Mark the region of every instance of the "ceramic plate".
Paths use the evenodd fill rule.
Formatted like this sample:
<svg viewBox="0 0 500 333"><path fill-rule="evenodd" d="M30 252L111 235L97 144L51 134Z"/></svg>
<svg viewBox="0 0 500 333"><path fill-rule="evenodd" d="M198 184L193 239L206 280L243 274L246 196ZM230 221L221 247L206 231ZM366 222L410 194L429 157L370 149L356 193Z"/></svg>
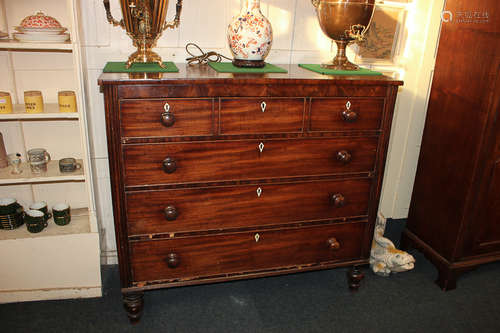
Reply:
<svg viewBox="0 0 500 333"><path fill-rule="evenodd" d="M20 26L15 27L15 29L21 33L40 34L60 34L67 30L67 28L28 28Z"/></svg>
<svg viewBox="0 0 500 333"><path fill-rule="evenodd" d="M4 38L8 38L8 33L7 33L0 31L0 39Z"/></svg>
<svg viewBox="0 0 500 333"><path fill-rule="evenodd" d="M49 35L45 34L32 34L18 33L14 33L13 35L15 39L16 39L22 42L26 42L49 43L53 43L64 42L68 40L70 35L66 33L64 34Z"/></svg>

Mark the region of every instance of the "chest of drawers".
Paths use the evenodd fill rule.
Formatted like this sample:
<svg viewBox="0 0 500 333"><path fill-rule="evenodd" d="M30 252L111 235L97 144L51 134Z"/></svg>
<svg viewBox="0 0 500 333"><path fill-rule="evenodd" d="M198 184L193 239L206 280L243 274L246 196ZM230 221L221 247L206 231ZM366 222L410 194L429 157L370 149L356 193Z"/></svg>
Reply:
<svg viewBox="0 0 500 333"><path fill-rule="evenodd" d="M144 290L259 277L337 267L367 264L377 210L394 106L398 87L402 82L385 77L330 77L312 73L292 65L288 74L244 75L218 74L210 69L181 66L178 74L152 74L102 74L99 83L104 94L116 237L118 245L121 281L125 307L131 320L140 319ZM356 268L350 273L350 286L356 288L362 275Z"/></svg>

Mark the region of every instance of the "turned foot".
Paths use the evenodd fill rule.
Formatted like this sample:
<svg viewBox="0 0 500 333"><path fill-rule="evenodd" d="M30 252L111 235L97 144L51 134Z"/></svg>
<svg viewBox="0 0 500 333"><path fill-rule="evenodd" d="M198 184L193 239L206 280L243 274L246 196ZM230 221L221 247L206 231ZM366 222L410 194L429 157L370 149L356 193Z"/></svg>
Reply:
<svg viewBox="0 0 500 333"><path fill-rule="evenodd" d="M349 288L353 291L357 291L359 289L360 285L361 282L364 277L364 275L360 269L358 267L354 266L347 272L348 284Z"/></svg>
<svg viewBox="0 0 500 333"><path fill-rule="evenodd" d="M143 292L139 292L137 293L133 293L123 294L123 304L132 325L138 323L141 317L144 303L143 298Z"/></svg>

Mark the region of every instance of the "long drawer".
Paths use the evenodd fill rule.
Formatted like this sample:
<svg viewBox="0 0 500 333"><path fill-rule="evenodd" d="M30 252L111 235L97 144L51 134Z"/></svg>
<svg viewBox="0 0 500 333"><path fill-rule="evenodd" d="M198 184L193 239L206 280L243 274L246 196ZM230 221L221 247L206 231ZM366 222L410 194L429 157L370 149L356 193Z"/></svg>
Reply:
<svg viewBox="0 0 500 333"><path fill-rule="evenodd" d="M259 226L295 222L367 215L371 180L366 179L284 184L268 184L262 185L155 191L133 192L127 193L127 203L128 231L129 235L180 232L188 232L238 227Z"/></svg>
<svg viewBox="0 0 500 333"><path fill-rule="evenodd" d="M130 243L130 257L132 272L132 280L136 282L146 281L176 279L189 279L233 273L238 273L330 262L341 260L358 259L361 255L361 248L366 223L346 223L331 225L251 232L145 241L134 241Z"/></svg>
<svg viewBox="0 0 500 333"><path fill-rule="evenodd" d="M121 134L124 137L163 137L211 135L213 132L213 109L214 101L211 99L141 99L137 100L122 100L120 104Z"/></svg>
<svg viewBox="0 0 500 333"><path fill-rule="evenodd" d="M285 140L262 140L172 143L129 145L123 146L125 169L125 184L129 186L161 184L169 184L210 181L223 181L318 175L328 175L341 173L364 172L369 172L373 170L376 156L378 137L365 137L361 138L346 138L326 139L322 138Z"/></svg>

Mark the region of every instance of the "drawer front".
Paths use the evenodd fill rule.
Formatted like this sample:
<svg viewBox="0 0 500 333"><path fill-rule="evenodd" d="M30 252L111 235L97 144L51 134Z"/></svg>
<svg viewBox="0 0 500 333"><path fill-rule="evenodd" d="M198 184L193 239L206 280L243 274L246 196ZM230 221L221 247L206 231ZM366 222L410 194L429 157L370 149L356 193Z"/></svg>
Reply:
<svg viewBox="0 0 500 333"><path fill-rule="evenodd" d="M221 99L220 104L220 130L221 134L249 134L270 133L299 132L303 132L303 121L304 115L305 99L301 98L251 98L249 99Z"/></svg>
<svg viewBox="0 0 500 333"><path fill-rule="evenodd" d="M361 248L364 231L365 223L342 224L256 232L250 232L149 241L136 241L130 243L131 256L132 278L134 282L182 278L186 279L213 276L223 274L254 271L275 268L331 262L340 260L357 259L361 256Z"/></svg>
<svg viewBox="0 0 500 333"><path fill-rule="evenodd" d="M238 227L257 226L346 217L367 215L371 181L367 179L285 184L270 184L251 186L244 186L139 192L127 193L128 235L199 231Z"/></svg>
<svg viewBox="0 0 500 333"><path fill-rule="evenodd" d="M213 99L142 99L140 100L122 100L120 104L121 120L121 129L123 137L158 137L191 136L211 135L213 132Z"/></svg>
<svg viewBox="0 0 500 333"><path fill-rule="evenodd" d="M257 179L317 175L326 175L351 172L368 172L373 170L376 155L378 138L373 136L368 138L358 138L275 140L264 140L204 142L172 143L133 145L123 146L125 166L125 183L129 186L214 181L226 181L248 179Z"/></svg>
<svg viewBox="0 0 500 333"><path fill-rule="evenodd" d="M311 131L334 131L357 130L376 130L381 128L381 124L384 104L384 99L367 99L345 98L313 98L311 102Z"/></svg>

